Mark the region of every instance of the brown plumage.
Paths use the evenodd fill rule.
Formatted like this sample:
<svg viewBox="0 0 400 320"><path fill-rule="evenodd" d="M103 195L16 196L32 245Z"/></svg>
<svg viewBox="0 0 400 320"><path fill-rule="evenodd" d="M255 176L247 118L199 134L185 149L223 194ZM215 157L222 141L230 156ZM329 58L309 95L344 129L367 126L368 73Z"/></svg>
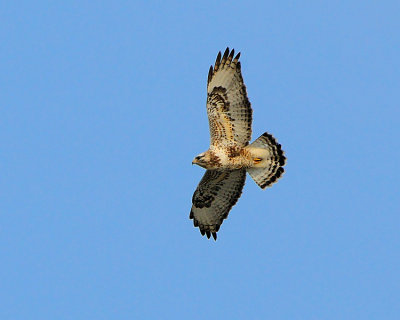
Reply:
<svg viewBox="0 0 400 320"><path fill-rule="evenodd" d="M210 67L207 84L207 109L210 131L210 149L198 156L191 162L207 169L192 198L192 208L190 212L190 217L193 221L195 227L199 227L201 234L216 239L220 226L240 197L245 181L247 171L262 189L277 181L284 171L285 157L280 145L270 134L265 133L249 145L251 137L252 111L241 72L241 66L239 61L240 53L235 56L234 51L227 48L222 56L219 51L214 67Z"/></svg>

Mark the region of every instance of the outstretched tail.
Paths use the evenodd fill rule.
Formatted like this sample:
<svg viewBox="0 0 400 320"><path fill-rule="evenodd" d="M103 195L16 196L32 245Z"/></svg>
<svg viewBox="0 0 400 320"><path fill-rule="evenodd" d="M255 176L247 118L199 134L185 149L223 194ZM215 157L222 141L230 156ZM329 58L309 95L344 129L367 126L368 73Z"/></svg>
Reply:
<svg viewBox="0 0 400 320"><path fill-rule="evenodd" d="M266 132L247 147L248 149L254 157L254 166L247 169L247 171L256 183L263 189L271 185L279 179L283 173L286 159L281 148L281 145L277 142L273 136Z"/></svg>

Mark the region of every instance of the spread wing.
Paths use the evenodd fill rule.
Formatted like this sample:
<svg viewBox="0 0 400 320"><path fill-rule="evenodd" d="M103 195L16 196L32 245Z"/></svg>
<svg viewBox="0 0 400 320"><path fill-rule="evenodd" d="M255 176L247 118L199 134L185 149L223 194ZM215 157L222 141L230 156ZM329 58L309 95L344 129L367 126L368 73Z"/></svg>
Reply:
<svg viewBox="0 0 400 320"><path fill-rule="evenodd" d="M241 72L241 65L239 61L240 53L234 57L234 49L230 53L228 47L221 59L221 52L218 53L214 67L211 66L208 75L207 98L207 112L209 121L211 141L211 145L231 145L246 146L251 138L252 109L247 96L246 88L244 84Z"/></svg>
<svg viewBox="0 0 400 320"><path fill-rule="evenodd" d="M216 241L218 231L223 221L228 215L233 205L235 205L242 192L246 177L246 172L243 168L238 170L228 171L207 170L194 193L192 200L192 206L189 218L193 220L194 226L199 228L202 235L206 234L208 238L212 235Z"/></svg>

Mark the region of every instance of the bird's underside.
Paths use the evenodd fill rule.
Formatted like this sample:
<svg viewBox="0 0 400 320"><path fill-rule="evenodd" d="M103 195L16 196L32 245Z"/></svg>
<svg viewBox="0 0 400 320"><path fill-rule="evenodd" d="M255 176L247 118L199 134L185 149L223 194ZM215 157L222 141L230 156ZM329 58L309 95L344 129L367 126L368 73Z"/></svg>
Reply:
<svg viewBox="0 0 400 320"><path fill-rule="evenodd" d="M263 189L277 181L284 171L285 157L281 148L272 135L265 133L249 145L251 134L252 111L243 81L239 59L240 53L234 56L234 50L230 51L228 47L223 56L219 52L214 67L211 66L208 77L207 94L207 111L210 129L210 148L196 157L192 163L207 169L193 196L190 217L193 221L195 227L199 227L201 234L217 239L217 233L224 219L226 219L233 205L235 205L242 192L246 177L246 171L250 174L254 181Z"/></svg>

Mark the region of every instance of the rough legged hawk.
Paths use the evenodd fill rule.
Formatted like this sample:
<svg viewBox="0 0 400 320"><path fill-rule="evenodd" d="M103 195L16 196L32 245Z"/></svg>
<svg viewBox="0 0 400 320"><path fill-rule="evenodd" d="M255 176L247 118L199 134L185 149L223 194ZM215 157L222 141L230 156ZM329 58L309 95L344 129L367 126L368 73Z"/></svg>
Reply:
<svg viewBox="0 0 400 320"><path fill-rule="evenodd" d="M241 65L239 61L240 52L234 57L234 50L230 51L228 47L222 56L219 51L214 67L210 66L207 88L207 111L209 122L211 140L209 149L195 157L192 163L207 169L193 196L190 217L194 221L194 226L199 228L202 235L206 234L208 238L212 235L215 240L220 226L240 197L245 181L247 172L262 189L270 186L279 179L284 171L283 167L286 159L280 145L271 134L265 133L249 145L251 138L252 109L247 95L241 72Z"/></svg>

